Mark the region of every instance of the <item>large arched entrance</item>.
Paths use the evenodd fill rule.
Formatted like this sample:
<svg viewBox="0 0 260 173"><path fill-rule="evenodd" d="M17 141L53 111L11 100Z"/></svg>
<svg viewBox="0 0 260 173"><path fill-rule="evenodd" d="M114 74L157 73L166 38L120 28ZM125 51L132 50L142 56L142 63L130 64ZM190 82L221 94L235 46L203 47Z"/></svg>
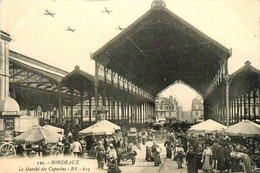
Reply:
<svg viewBox="0 0 260 173"><path fill-rule="evenodd" d="M161 120L168 124L180 123L184 123L193 124L204 120L203 98L200 93L182 81L178 80L163 90L156 96L155 105L155 117L159 120Z"/></svg>

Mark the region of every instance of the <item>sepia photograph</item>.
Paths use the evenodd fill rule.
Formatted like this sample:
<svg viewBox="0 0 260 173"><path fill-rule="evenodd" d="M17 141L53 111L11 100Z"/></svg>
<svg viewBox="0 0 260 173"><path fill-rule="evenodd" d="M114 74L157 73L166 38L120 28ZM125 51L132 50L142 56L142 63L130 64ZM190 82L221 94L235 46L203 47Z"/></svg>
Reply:
<svg viewBox="0 0 260 173"><path fill-rule="evenodd" d="M0 172L7 173L180 173L260 173L260 46L259 42L260 22L260 0L42 0L0 0Z"/></svg>

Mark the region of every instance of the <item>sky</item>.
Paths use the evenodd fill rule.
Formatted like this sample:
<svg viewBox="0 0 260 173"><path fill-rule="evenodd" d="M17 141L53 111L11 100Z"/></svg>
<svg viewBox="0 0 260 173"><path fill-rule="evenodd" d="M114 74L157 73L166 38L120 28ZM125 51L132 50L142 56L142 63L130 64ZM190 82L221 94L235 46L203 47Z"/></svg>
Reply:
<svg viewBox="0 0 260 173"><path fill-rule="evenodd" d="M136 20L151 8L152 0L79 0L75 1L69 0L39 0L29 1L1 0L1 17L0 24L1 30L8 32L11 36L13 40L10 44L10 49L25 55L70 72L78 64L82 70L94 75L94 61L90 59L90 53L93 53L122 31L115 29L119 26L125 28ZM229 75L243 66L245 61L249 60L255 68L260 69L259 46L259 2L255 0L164 0L168 9L201 31L227 48L232 50L232 55L229 59L228 63ZM192 98L196 97L196 93L188 87L178 84L163 93L165 95L176 95L182 104L185 111L190 108L190 103ZM55 17L44 15L46 9L56 14ZM103 12L104 6L113 12L109 15ZM66 27L76 28L76 32L67 32Z"/></svg>

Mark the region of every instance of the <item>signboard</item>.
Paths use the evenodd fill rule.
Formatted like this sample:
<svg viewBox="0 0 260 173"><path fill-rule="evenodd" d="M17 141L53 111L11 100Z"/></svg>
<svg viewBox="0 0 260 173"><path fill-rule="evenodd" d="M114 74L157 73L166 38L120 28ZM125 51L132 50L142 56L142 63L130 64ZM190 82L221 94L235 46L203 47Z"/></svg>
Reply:
<svg viewBox="0 0 260 173"><path fill-rule="evenodd" d="M2 116L11 115L17 115L17 111L3 111L2 114Z"/></svg>
<svg viewBox="0 0 260 173"><path fill-rule="evenodd" d="M4 119L5 125L5 130L14 130L14 119Z"/></svg>

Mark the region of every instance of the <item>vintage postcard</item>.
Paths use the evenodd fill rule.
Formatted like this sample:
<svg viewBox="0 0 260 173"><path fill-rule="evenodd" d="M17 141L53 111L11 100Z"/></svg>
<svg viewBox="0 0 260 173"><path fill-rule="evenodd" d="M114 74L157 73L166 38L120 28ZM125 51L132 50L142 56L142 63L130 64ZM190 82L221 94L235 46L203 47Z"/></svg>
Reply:
<svg viewBox="0 0 260 173"><path fill-rule="evenodd" d="M0 5L0 157L0 172L9 173L100 173L129 173L136 172L163 173L174 172L178 173L227 172L260 172L260 100L259 96L260 82L259 19L259 1L255 0L79 0L1 0Z"/></svg>

